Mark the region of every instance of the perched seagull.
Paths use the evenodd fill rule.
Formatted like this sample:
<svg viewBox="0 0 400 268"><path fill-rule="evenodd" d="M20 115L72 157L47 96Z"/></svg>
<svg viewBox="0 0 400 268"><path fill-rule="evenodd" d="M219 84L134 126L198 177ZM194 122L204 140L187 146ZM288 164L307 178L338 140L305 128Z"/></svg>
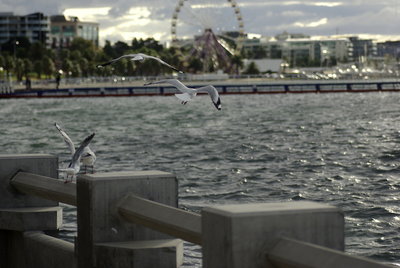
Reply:
<svg viewBox="0 0 400 268"><path fill-rule="evenodd" d="M68 177L70 176L72 182L72 178L80 171L80 164L81 158L84 152L84 148L87 147L95 135L95 133L92 133L92 134L85 138L85 139L78 148L73 155L70 163L67 168L63 169L58 169L59 171L66 172L67 174L67 180L64 182L68 182Z"/></svg>
<svg viewBox="0 0 400 268"><path fill-rule="evenodd" d="M155 84L167 83L172 85L182 92L182 94L175 94L175 96L183 102L180 103L185 104L190 101L200 92L209 94L214 105L218 110L221 110L221 101L218 92L214 86L210 85L198 88L189 88L179 81L180 80L174 79L165 79L167 80L163 80L151 82L144 84L144 86Z"/></svg>
<svg viewBox="0 0 400 268"><path fill-rule="evenodd" d="M164 61L157 57L156 57L141 53L136 53L138 54L129 54L121 56L105 63L101 64L96 67L100 68L109 65L123 58L131 58L132 61L143 61L146 59L152 59L157 61L162 64L163 64L176 71L180 73L184 73Z"/></svg>
<svg viewBox="0 0 400 268"><path fill-rule="evenodd" d="M94 164L96 160L96 156L94 152L91 150L89 146L85 146L83 150L82 156L81 156L80 160L83 164L85 168L85 173L86 171L88 166L92 168L92 173L94 173ZM74 144L70 138L62 128L56 123L55 122L55 126L58 130L62 136L70 151L72 158L75 153L75 148Z"/></svg>

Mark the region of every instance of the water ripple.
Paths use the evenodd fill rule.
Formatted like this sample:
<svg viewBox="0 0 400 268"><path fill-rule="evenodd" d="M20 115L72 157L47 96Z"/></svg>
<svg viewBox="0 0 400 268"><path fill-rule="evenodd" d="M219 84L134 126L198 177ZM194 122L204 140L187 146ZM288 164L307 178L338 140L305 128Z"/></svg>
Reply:
<svg viewBox="0 0 400 268"><path fill-rule="evenodd" d="M174 97L156 97L6 100L0 100L0 145L3 153L50 153L59 156L60 165L65 165L69 157L64 144L52 124L59 121L77 143L93 130L97 133L92 145L98 156L97 172L158 169L176 174L179 180L179 203L182 208L198 212L205 206L224 203L237 203L308 200L332 204L342 209L346 217L346 250L350 253L369 257L389 263L400 263L400 253L398 233L400 226L399 192L400 126L399 94L388 93L364 94L311 94L223 96L223 110L217 112L204 97L183 107ZM196 268L201 265L201 248L185 242L185 265ZM60 236L71 239L76 233L74 222L76 216L73 208L68 208L64 226Z"/></svg>

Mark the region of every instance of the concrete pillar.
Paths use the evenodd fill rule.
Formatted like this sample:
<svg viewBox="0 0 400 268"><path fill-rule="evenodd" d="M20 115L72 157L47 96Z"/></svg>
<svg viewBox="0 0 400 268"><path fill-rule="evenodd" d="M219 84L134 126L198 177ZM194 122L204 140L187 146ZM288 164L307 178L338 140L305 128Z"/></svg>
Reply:
<svg viewBox="0 0 400 268"><path fill-rule="evenodd" d="M274 267L266 262L266 254L276 243L279 237L287 237L339 250L344 250L344 215L340 210L334 207L318 203L301 201L297 202L270 203L231 205L224 205L202 209L203 268L221 268Z"/></svg>
<svg viewBox="0 0 400 268"><path fill-rule="evenodd" d="M56 268L77 268L76 261L75 252L73 243L72 243L59 239L49 236L41 232L26 232L23 234L24 244L24 253L26 257L28 265L25 267Z"/></svg>
<svg viewBox="0 0 400 268"><path fill-rule="evenodd" d="M10 155L0 155L0 209L5 208L37 207L57 206L59 202L50 201L32 196L20 194L10 186L10 180L18 171L22 171L44 176L55 178L58 178L58 158L54 156L42 154L25 155L14 154Z"/></svg>
<svg viewBox="0 0 400 268"><path fill-rule="evenodd" d="M20 193L10 185L11 178L19 171L23 171L54 178L58 177L58 158L54 156L43 154L26 155L24 154L11 154L9 155L0 155L0 248L0 267L28 267L25 255L24 248L23 232L29 230L55 230L59 228L62 222L62 211L58 206L58 202L50 201L36 197Z"/></svg>
<svg viewBox="0 0 400 268"><path fill-rule="evenodd" d="M162 254L162 250L153 250L154 254L160 253L159 257L154 256L152 265L137 263L141 256L137 255L140 250L136 247L120 245L131 245L133 241L157 240L162 241L157 248L162 244L168 245L166 250L171 250L171 243L165 243L168 236L138 225L126 223L118 213L118 204L127 194L134 194L144 198L171 206L177 207L178 201L178 187L176 177L169 173L157 171L142 171L140 172L117 172L80 175L77 180L77 210L78 232L77 244L78 250L78 267L82 268L101 267L109 267L110 263L115 267L133 267L134 263L138 267L164 267L164 263L174 263L174 267L178 267L183 256L178 244L174 247L176 251L175 255ZM172 260L162 259L166 257L174 259ZM180 255L177 262L176 253ZM130 263L126 258L131 258Z"/></svg>

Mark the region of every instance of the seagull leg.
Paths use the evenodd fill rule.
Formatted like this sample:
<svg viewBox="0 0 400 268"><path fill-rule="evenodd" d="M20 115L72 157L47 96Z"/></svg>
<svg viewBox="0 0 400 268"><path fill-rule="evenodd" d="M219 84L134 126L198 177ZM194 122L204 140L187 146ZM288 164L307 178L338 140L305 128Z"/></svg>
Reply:
<svg viewBox="0 0 400 268"><path fill-rule="evenodd" d="M68 179L68 174L67 177L64 181L64 183L66 183L70 182Z"/></svg>

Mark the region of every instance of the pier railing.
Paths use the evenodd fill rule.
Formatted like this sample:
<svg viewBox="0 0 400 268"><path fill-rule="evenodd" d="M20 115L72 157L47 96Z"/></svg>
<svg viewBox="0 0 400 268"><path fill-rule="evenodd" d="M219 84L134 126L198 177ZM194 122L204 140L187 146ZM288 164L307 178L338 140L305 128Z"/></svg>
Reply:
<svg viewBox="0 0 400 268"><path fill-rule="evenodd" d="M304 201L294 202L223 205L204 208L200 214L178 209L178 187L176 177L169 173L157 171L117 172L79 175L76 183L65 183L57 178L58 158L48 155L0 155L0 267L24 268L29 267L80 267L180 267L183 262L183 240L202 245L203 267L213 268L266 267L390 267L369 259L352 256L344 253L344 215L338 208L324 204ZM74 244L47 235L62 227L62 209L57 202L77 206L77 236Z"/></svg>
<svg viewBox="0 0 400 268"><path fill-rule="evenodd" d="M213 84L220 94L287 94L291 93L295 94L302 93L344 93L387 92L400 92L400 80L393 80L376 81L366 80L368 81L338 80L320 80L316 81L310 80L267 82L220 82ZM176 88L168 85L138 86L128 85L102 85L89 85L85 86L73 85L57 90L53 88L38 88L34 90L18 90L14 92L8 92L2 93L0 90L0 98L58 98L81 97L101 97L110 96L114 97L137 96L168 96L178 92ZM199 87L209 82L193 83L189 87Z"/></svg>

